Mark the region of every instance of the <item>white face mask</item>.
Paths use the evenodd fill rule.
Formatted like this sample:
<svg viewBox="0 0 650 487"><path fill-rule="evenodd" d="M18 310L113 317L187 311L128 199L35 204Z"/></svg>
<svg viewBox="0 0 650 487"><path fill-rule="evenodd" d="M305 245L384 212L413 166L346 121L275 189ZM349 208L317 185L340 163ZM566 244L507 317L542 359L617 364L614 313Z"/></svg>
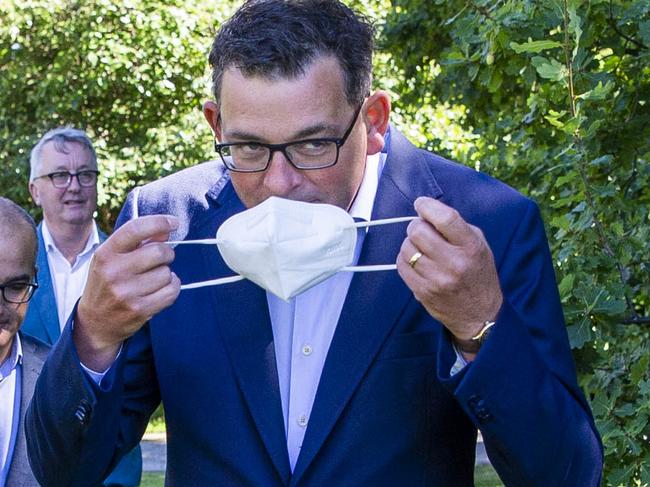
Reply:
<svg viewBox="0 0 650 487"><path fill-rule="evenodd" d="M417 217L405 217L369 222L356 222L344 209L328 204L316 204L271 197L259 205L230 217L219 227L215 239L168 242L172 244L216 244L221 255L227 265L240 275L224 278L182 285L180 289L189 289L212 285L220 285L247 278L282 299L287 300L316 285L339 271L365 271L394 270L396 265L350 266L354 259L358 228L362 227L409 221Z"/></svg>

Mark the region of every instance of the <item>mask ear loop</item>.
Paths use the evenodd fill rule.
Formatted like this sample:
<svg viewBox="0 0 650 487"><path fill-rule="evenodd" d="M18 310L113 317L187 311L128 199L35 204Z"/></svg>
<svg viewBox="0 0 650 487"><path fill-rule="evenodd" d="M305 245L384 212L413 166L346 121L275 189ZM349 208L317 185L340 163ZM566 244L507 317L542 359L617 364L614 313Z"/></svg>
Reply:
<svg viewBox="0 0 650 487"><path fill-rule="evenodd" d="M419 218L416 216L409 216L407 217L399 217L369 221L357 221L352 225L356 228L361 228L396 223L407 222ZM341 271L356 272L372 272L381 271L396 270L396 264L385 264L383 265L348 266L346 266L340 269Z"/></svg>
<svg viewBox="0 0 650 487"><path fill-rule="evenodd" d="M192 289L209 286L226 284L236 282L245 279L242 275L238 275L181 285L180 290ZM355 228L361 228L396 223L407 222L419 218L416 216L410 216L406 217L400 217L370 221L364 221L354 222L351 226ZM346 266L340 269L340 271L359 272L370 272L379 271L396 270L396 264L387 264L383 265L351 266ZM173 246L180 245L217 245L221 240L214 238L209 239L203 239L175 241L167 241L166 243Z"/></svg>
<svg viewBox="0 0 650 487"><path fill-rule="evenodd" d="M182 284L180 287L181 290L186 290L210 286L219 285L237 282L245 279L244 276L237 275L226 277L186 284ZM173 246L186 244L193 245L215 245L221 241L215 238L211 238L209 239L186 240L178 241L167 241L166 243Z"/></svg>
<svg viewBox="0 0 650 487"><path fill-rule="evenodd" d="M240 275L235 275L233 276L204 281L181 285L179 289L184 290L193 289L203 287L218 285L226 284L240 281L246 279Z"/></svg>

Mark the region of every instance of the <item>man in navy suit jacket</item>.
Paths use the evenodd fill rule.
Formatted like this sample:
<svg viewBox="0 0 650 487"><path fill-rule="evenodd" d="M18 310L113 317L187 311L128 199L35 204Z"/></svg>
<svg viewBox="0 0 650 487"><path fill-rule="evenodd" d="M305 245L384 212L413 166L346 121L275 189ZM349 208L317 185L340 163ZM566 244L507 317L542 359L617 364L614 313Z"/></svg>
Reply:
<svg viewBox="0 0 650 487"><path fill-rule="evenodd" d="M220 486L461 486L472 485L476 434L480 428L491 461L506 485L598 486L603 452L588 405L578 387L543 226L536 205L499 181L415 148L389 123L390 99L384 91L370 93L373 28L336 0L263 0L247 2L218 33L211 52L215 101L204 104L204 113L216 136L221 160L197 165L132 192L124 208L118 229L96 253L88 284L69 325L44 366L28 415L29 451L38 479L45 485L93 485L122 454L138 442L148 418L162 399L165 408L168 440L167 485ZM417 215L412 223L375 227L360 236L363 243L354 260L360 265L397 263L397 272L337 274L284 303L250 281L179 292L180 284L233 275L214 246L179 246L173 251L165 240L212 238L225 220L274 196L335 205L365 220ZM70 371L63 379L54 373L60 367Z"/></svg>

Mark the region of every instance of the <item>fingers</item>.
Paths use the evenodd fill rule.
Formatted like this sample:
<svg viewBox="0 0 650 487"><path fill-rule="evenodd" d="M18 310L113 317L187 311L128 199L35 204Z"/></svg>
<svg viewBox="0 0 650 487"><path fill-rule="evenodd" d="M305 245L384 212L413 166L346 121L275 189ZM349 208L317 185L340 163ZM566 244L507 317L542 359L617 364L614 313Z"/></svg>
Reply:
<svg viewBox="0 0 650 487"><path fill-rule="evenodd" d="M174 250L164 242L178 225L176 218L163 215L154 215L134 219L124 224L96 250L92 260L87 282L78 307L75 327L79 326L79 332L75 334L75 343L84 350L84 359L103 365L123 340L129 337L154 315L172 304L180 292L180 281L169 267L174 259Z"/></svg>
<svg viewBox="0 0 650 487"><path fill-rule="evenodd" d="M142 298L154 294L160 290L172 284L175 275L167 265L161 265L152 268L138 275L133 275L129 281L125 283L124 292L125 297L132 296Z"/></svg>
<svg viewBox="0 0 650 487"><path fill-rule="evenodd" d="M415 205L419 218L411 222L396 261L398 273L413 293L431 315L442 323L458 338L470 337L483 322L494 318L502 302L502 295L493 256L488 244L480 229L464 221L457 211L438 201L428 198L417 198ZM412 257L421 254L417 260Z"/></svg>
<svg viewBox="0 0 650 487"><path fill-rule="evenodd" d="M147 280L143 282L137 294L138 299L129 300L130 312L140 321L145 322L151 319L155 314L173 304L180 292L180 279L172 272L166 272L162 269L156 269L157 276L153 273L147 274ZM131 296L137 296L134 292Z"/></svg>
<svg viewBox="0 0 650 487"><path fill-rule="evenodd" d="M473 242L476 236L472 228L460 215L456 210L435 199L426 197L420 197L415 202L414 207L420 218L433 226L445 240L454 245L462 246Z"/></svg>
<svg viewBox="0 0 650 487"><path fill-rule="evenodd" d="M110 251L117 253L127 253L137 249L142 245L149 242L156 241L162 242L168 239L170 233L178 228L178 219L169 215L150 215L148 216L140 217L127 222L114 233L106 242Z"/></svg>
<svg viewBox="0 0 650 487"><path fill-rule="evenodd" d="M441 285L437 281L441 276L445 276L447 273L442 271L441 266L429 251L422 251L407 237L402 244L401 249L398 255L396 262L398 274L406 281L409 286L415 293L419 300L418 291L428 287ZM414 264L410 262L413 256L419 252L421 255Z"/></svg>

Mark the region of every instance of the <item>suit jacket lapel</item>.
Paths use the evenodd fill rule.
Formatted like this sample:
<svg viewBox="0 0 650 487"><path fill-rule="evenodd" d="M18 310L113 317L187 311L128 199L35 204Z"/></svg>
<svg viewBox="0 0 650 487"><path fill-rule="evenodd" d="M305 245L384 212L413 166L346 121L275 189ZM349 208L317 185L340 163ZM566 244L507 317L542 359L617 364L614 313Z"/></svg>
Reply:
<svg viewBox="0 0 650 487"><path fill-rule="evenodd" d="M272 329L267 303L265 291L248 280L210 288L214 317L208 317L217 323L238 383L261 438L281 478L288 482L290 470L284 427ZM208 224L204 225L208 235L214 236L218 227L225 219L245 209L230 183L216 197L219 206L217 216ZM203 262L210 276L221 277L229 276L234 274L215 251L205 245L200 250L203 257Z"/></svg>
<svg viewBox="0 0 650 487"><path fill-rule="evenodd" d="M54 344L60 335L60 328L58 318L57 307L54 292L47 256L47 250L43 239L41 222L38 227L39 249L37 259L39 292L35 293L33 300L30 304L30 309L33 307L36 312L47 337L42 334L37 334L38 337L43 337L43 341Z"/></svg>
<svg viewBox="0 0 650 487"><path fill-rule="evenodd" d="M358 273L353 278L322 373L311 416L291 484L297 483L323 444L403 310L412 297L412 293L395 271ZM428 167L421 162L414 147L394 129L391 133L391 148L380 180L372 216L373 220L390 217L414 215L413 201L419 196L439 197L442 193ZM393 263L405 238L407 223L369 228L359 261L360 265ZM369 305L369 299L382 306Z"/></svg>
<svg viewBox="0 0 650 487"><path fill-rule="evenodd" d="M42 360L36 355L35 346L22 340L23 352L23 361L21 375L21 388L19 425L11 467L9 471L8 482L7 486L12 484L29 486L38 485L31 472L31 468L28 461L24 430L24 420L26 411L34 391L35 384L43 364Z"/></svg>

